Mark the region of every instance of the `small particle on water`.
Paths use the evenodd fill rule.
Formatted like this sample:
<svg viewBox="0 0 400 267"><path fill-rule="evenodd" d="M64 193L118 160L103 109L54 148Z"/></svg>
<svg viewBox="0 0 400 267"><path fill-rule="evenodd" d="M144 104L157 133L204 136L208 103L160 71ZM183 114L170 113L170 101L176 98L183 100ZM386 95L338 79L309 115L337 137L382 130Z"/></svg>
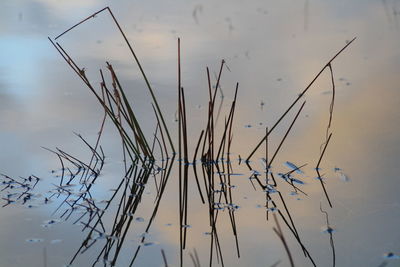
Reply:
<svg viewBox="0 0 400 267"><path fill-rule="evenodd" d="M140 217L136 217L135 220L138 222L144 222L144 218Z"/></svg>
<svg viewBox="0 0 400 267"><path fill-rule="evenodd" d="M322 229L322 233L328 234L332 234L332 233L336 232L336 230L330 226L325 226L320 229Z"/></svg>
<svg viewBox="0 0 400 267"><path fill-rule="evenodd" d="M279 209L275 207L272 207L267 209L269 212L277 212L278 210Z"/></svg>
<svg viewBox="0 0 400 267"><path fill-rule="evenodd" d="M173 225L171 224L173 223L168 223L164 225L168 227Z"/></svg>
<svg viewBox="0 0 400 267"><path fill-rule="evenodd" d="M209 232L205 232L202 234L207 235L211 235L213 233Z"/></svg>
<svg viewBox="0 0 400 267"><path fill-rule="evenodd" d="M43 222L46 224L55 224L61 221L57 220L51 219L52 220L47 220Z"/></svg>
<svg viewBox="0 0 400 267"><path fill-rule="evenodd" d="M182 228L192 228L192 226L190 225L182 225Z"/></svg>
<svg viewBox="0 0 400 267"><path fill-rule="evenodd" d="M251 128L253 126L249 124L248 124L243 127L247 128Z"/></svg>
<svg viewBox="0 0 400 267"><path fill-rule="evenodd" d="M267 188L263 191L271 194L273 193L277 193L278 192L273 185L269 185L269 184L265 187Z"/></svg>
<svg viewBox="0 0 400 267"><path fill-rule="evenodd" d="M155 242L145 242L144 241L143 246L147 246L145 247L150 246L156 245L159 243Z"/></svg>
<svg viewBox="0 0 400 267"><path fill-rule="evenodd" d="M55 240L51 240L50 243L53 244L57 244L62 242L62 240L60 239L53 239Z"/></svg>
<svg viewBox="0 0 400 267"><path fill-rule="evenodd" d="M227 206L229 210L236 210L240 208L240 206L233 204L228 204Z"/></svg>
<svg viewBox="0 0 400 267"><path fill-rule="evenodd" d="M304 185L305 183L302 181L298 179L292 178L291 181L298 184Z"/></svg>
<svg viewBox="0 0 400 267"><path fill-rule="evenodd" d="M56 220L53 219L49 220L44 221L42 225L40 225L44 228L50 228L51 226L56 224L60 222L60 220Z"/></svg>
<svg viewBox="0 0 400 267"><path fill-rule="evenodd" d="M37 243L42 242L45 240L38 238L33 238L29 239L24 240L29 243Z"/></svg>
<svg viewBox="0 0 400 267"><path fill-rule="evenodd" d="M383 258L388 259L400 259L400 256L395 254L392 252L386 252L388 253L384 253Z"/></svg>
<svg viewBox="0 0 400 267"><path fill-rule="evenodd" d="M282 81L282 78L277 78L278 83L279 82Z"/></svg>
<svg viewBox="0 0 400 267"><path fill-rule="evenodd" d="M285 165L293 170L295 170L296 173L303 174L304 172L297 167L294 163L287 161L286 160Z"/></svg>

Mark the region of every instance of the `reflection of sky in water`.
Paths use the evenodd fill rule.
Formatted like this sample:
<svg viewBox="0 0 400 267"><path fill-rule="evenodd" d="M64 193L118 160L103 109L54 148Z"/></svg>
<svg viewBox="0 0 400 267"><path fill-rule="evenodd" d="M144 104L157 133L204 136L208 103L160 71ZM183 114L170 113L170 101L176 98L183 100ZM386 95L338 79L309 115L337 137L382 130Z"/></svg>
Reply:
<svg viewBox="0 0 400 267"><path fill-rule="evenodd" d="M335 229L338 266L366 265L377 266L383 261L382 254L389 251L399 254L397 225L400 219L397 184L399 145L399 80L398 76L400 49L399 6L396 1L282 1L278 3L263 1L183 1L148 1L141 3L126 1L71 1L60 3L48 0L28 1L5 1L0 4L0 140L1 147L0 171L13 175L27 175L32 172L44 174L58 164L54 158L41 150L39 146L61 146L81 154L72 130L94 138L101 117L100 110L88 91L71 72L46 40L47 35L54 36L83 17L107 4L111 5L138 54L163 106L168 124L174 127L176 72L176 37L182 37L183 76L189 114L193 121L189 130L197 139L206 109L206 64L217 70L220 58L225 58L231 71L224 74L222 85L226 99L223 107L226 111L236 81L240 82L239 98L233 150L237 154L246 155L266 129L306 85L320 68L347 40L357 35L357 41L333 63L337 87L336 110L333 123L334 131L332 142L324 159L327 187L333 201L334 209L330 211L330 220ZM283 163L289 161L298 165L310 163L304 170L307 176L304 188L313 197L290 201L305 240L318 263L330 262L329 241L319 232L325 222L323 216L319 216L319 199L323 200L320 187L312 170L327 123L330 85L328 75L324 75L309 92L303 116L299 119L296 132L284 143L290 150L284 150L275 164L275 168L285 170ZM63 37L64 45L88 71L94 81L98 80L97 70L109 58L122 76L123 83L135 89L129 92L148 134L153 130L153 121L146 117L151 107L141 77L107 16L103 14L83 27ZM31 257L40 262L34 254L42 253L43 244L60 238L63 242L48 247L49 261L56 265L68 258L77 244L81 238L77 229L66 223L44 230L40 226L48 217L51 207L27 211L8 208L1 210L1 229L23 229L13 243L0 241L0 257L7 266L24 265ZM257 205L262 203L262 195L255 195L249 181L238 175L238 206L239 233L242 238L242 257L238 264L234 257L227 257L227 266L244 265L255 266L261 261L271 264L286 257ZM168 259L173 263L177 246L177 215L171 210L176 210L176 196L167 194L152 233L157 244L144 249L140 261L143 265L153 252L161 262L160 247L164 244ZM206 220L193 189L193 211L191 215L190 248L196 247L201 255L207 255L208 243ZM293 241L291 247L298 265L309 264L300 255L298 248ZM351 180L345 183L331 170L337 165ZM230 250L231 234L229 229L221 229L221 235L227 237L226 252ZM114 147L119 144L110 131L104 145ZM11 240L11 231L0 231L0 240ZM46 242L26 244L27 238L44 238ZM106 188L113 184L108 180L97 186ZM176 180L166 188L173 193ZM108 174L118 171L111 164ZM283 134L285 129L283 125L275 130ZM61 226L65 234L58 235L56 231ZM18 250L24 250L24 256L16 257ZM315 221L310 220L310 214L318 214ZM272 137L272 143L279 141L278 136ZM109 151L110 155L118 155L118 151ZM24 220L33 216L34 223Z"/></svg>

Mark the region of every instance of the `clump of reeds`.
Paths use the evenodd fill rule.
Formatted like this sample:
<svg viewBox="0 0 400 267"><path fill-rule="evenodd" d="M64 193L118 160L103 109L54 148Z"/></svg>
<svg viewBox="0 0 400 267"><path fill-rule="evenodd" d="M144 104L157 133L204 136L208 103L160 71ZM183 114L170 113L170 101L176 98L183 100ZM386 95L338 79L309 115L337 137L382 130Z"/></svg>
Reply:
<svg viewBox="0 0 400 267"><path fill-rule="evenodd" d="M77 135L92 152L89 161L81 160L58 148L54 150L46 149L57 155L61 165L60 183L56 185L53 194L46 198L47 202L54 197L66 196L54 213L66 206L60 217L68 220L77 209L85 211L73 221L82 224L83 230L87 230L86 237L72 258L70 264L74 263L80 253L84 253L96 243L103 242L97 257L93 261L93 266L99 263L116 265L129 232L134 226L136 212L141 202L146 184L154 177L155 187L157 192L152 212L144 233L148 232L157 214L175 159L175 147L155 94L138 58L116 18L110 8L106 7L79 22L50 41L66 62L95 96L104 110L104 114L98 137L93 145L77 133ZM179 178L180 265L184 266L184 252L187 247L188 228L190 220L188 216L189 205L188 194L192 174L202 203L207 205L210 231L210 249L208 263L212 267L215 258L224 267L224 262L218 230L219 220L225 210L228 214L236 247L237 257L240 257L238 230L235 214L237 207L232 190L231 177L234 173L231 156L231 148L233 140L233 129L239 83L233 88L234 96L228 113L223 120L222 131L216 131L219 113L216 109L216 99L226 62L222 59L215 84L211 81L209 68L206 69L208 90L207 122L195 143L195 149L190 157L188 132L189 122L186 111L185 91L181 81L181 42L178 38L178 88L178 144ZM102 12L108 12L129 49L134 61L139 68L153 101L152 105L156 122L153 136L146 136L112 65L107 61L108 81L102 69L98 70L102 81L98 88L89 81L83 67L79 66L59 42L60 38L69 32ZM284 145L306 103L303 101L274 152L270 153L269 137L274 130L297 105L318 78L327 68L330 72L333 92L329 112L329 118L324 141L316 169L322 189L331 208L332 204L319 171L322 160L332 136L331 126L335 99L335 87L332 63L354 40L353 39L334 55L271 127L266 128L265 134L244 161L252 173L250 181L255 190L260 189L265 196L266 220L269 221L269 213L273 212L276 228L272 228L283 244L292 267L294 260L277 218L280 218L301 248L305 257L309 258L312 265L316 266L315 261L301 239L293 217L282 193L280 184L271 170L271 166ZM107 118L111 120L121 139L122 154L124 159L124 174L105 206L100 209L90 192L103 167L105 158L100 142L105 123ZM22 181L3 175L3 191L16 184L27 189L16 198L26 197L40 179L34 176ZM251 159L264 143L265 152L265 176L253 168ZM292 173L304 167L306 163L286 173L278 175L297 192L307 195L296 183ZM141 248L147 245L144 234L139 245L133 251L129 267L133 265ZM188 253L195 267L200 265L200 260L195 249L194 254ZM78 180L81 186L78 193L70 189L71 183ZM105 213L109 213L114 218L108 226L104 220ZM330 234L334 266L336 261L332 233ZM160 152L161 166L157 165L156 149ZM168 266L166 254L161 249L164 265ZM12 203L12 198L2 198L7 201L6 206ZM320 208L326 217L328 227L328 213ZM117 203L117 208L112 209L111 203ZM239 165L243 161L239 155Z"/></svg>

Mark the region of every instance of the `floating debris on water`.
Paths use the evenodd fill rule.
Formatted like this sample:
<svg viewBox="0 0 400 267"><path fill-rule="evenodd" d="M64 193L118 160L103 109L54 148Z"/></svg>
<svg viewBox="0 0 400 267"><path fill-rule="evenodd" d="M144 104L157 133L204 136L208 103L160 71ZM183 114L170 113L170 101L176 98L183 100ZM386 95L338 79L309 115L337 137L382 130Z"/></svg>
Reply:
<svg viewBox="0 0 400 267"><path fill-rule="evenodd" d="M395 254L392 252L388 252L383 254L383 258L388 259L400 259L400 256Z"/></svg>
<svg viewBox="0 0 400 267"><path fill-rule="evenodd" d="M325 226L321 227L321 232L327 234L331 234L337 231L335 230L337 229L335 229L330 226Z"/></svg>
<svg viewBox="0 0 400 267"><path fill-rule="evenodd" d="M135 221L140 222L144 222L145 221L144 218L140 217L136 217L135 220Z"/></svg>
<svg viewBox="0 0 400 267"><path fill-rule="evenodd" d="M278 210L278 208L274 207L270 207L272 208L268 208L266 209L270 212L277 212Z"/></svg>
<svg viewBox="0 0 400 267"><path fill-rule="evenodd" d="M159 244L158 242L145 242L141 244L146 247L151 246L153 246Z"/></svg>
<svg viewBox="0 0 400 267"><path fill-rule="evenodd" d="M334 172L342 171L342 169L338 167L334 167L333 171L334 169Z"/></svg>
<svg viewBox="0 0 400 267"><path fill-rule="evenodd" d="M260 105L262 111L264 106L265 106L265 102L261 100Z"/></svg>
<svg viewBox="0 0 400 267"><path fill-rule="evenodd" d="M298 184L304 185L306 183L298 179L294 178L290 178L291 181Z"/></svg>
<svg viewBox="0 0 400 267"><path fill-rule="evenodd" d="M228 204L227 207L229 210L236 210L240 208L240 206L233 204Z"/></svg>
<svg viewBox="0 0 400 267"><path fill-rule="evenodd" d="M284 164L288 167L292 169L293 171L294 169L296 173L300 174L304 174L304 172L298 167L293 163L288 161L287 160Z"/></svg>
<svg viewBox="0 0 400 267"><path fill-rule="evenodd" d="M51 226L61 222L60 220L55 219L52 219L44 221L42 225L40 225L44 228L47 228L51 227Z"/></svg>
<svg viewBox="0 0 400 267"><path fill-rule="evenodd" d="M271 194L276 193L278 192L274 186L272 185L267 185L265 190L263 191Z"/></svg>
<svg viewBox="0 0 400 267"><path fill-rule="evenodd" d="M224 210L225 209L225 205L222 203L214 203L214 209L217 210Z"/></svg>
<svg viewBox="0 0 400 267"><path fill-rule="evenodd" d="M36 238L32 238L24 240L28 243L39 243L44 241L44 239Z"/></svg>

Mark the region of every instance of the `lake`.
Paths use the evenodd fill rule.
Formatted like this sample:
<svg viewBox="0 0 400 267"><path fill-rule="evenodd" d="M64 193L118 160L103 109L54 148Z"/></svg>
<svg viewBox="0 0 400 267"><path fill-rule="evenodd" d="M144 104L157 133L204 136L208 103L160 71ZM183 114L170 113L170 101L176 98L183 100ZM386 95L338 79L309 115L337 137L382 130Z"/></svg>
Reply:
<svg viewBox="0 0 400 267"><path fill-rule="evenodd" d="M297 266L347 266L398 266L400 251L400 198L398 193L400 102L400 4L395 0L323 1L319 0L285 1L238 0L202 1L97 1L3 0L0 6L0 190L0 266L69 266L84 266L99 265L132 266L180 266L199 266L290 266L290 255ZM94 85L100 97L101 69L111 96L117 98L113 90L113 77L105 62L110 63L133 110L137 125L126 111L140 141L122 145L120 132L109 117L101 130L104 108L84 82ZM147 84L126 43L109 12L105 10L55 40L59 34L106 6L110 7L132 46L148 80ZM85 82L73 71L47 37L61 45L79 67L84 68ZM185 100L179 108L178 81L178 37L180 41L181 82ZM128 153L138 147L144 162L131 162ZM149 86L153 89L160 109L156 118ZM299 100L275 128L274 124L298 97ZM86 143L95 146L100 131L101 137L96 157ZM154 160L145 160L143 155L154 146ZM325 69L303 96L303 91L325 66ZM79 166L89 167L92 158L97 159L93 172ZM87 245L94 243L86 249L79 249L91 231ZM165 127L170 135L176 154L172 152ZM272 177L265 172L272 158L269 171L277 183L272 186ZM110 105L115 108L126 103L121 100ZM273 126L267 142L260 142ZM330 109L333 95L334 103L330 127ZM343 51L328 65L332 57L345 46ZM178 148L180 134L182 139L181 154ZM133 141L132 129L125 124ZM142 144L141 133L149 146ZM101 223L94 225L102 213ZM252 154L258 143L261 147ZM218 80L222 60L222 74Z"/></svg>

